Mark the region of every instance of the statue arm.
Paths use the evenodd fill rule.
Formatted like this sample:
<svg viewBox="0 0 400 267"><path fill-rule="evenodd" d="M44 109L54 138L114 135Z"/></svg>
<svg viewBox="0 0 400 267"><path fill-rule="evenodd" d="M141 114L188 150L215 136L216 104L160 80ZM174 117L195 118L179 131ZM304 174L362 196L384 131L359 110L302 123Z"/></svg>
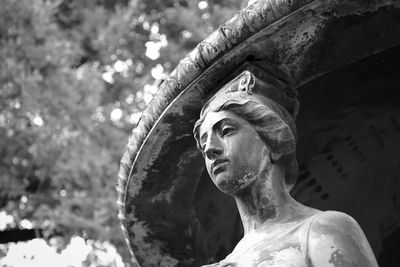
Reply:
<svg viewBox="0 0 400 267"><path fill-rule="evenodd" d="M366 267L377 267L378 265L374 255L365 235L356 221L348 215L340 212L328 211L322 213L315 218L311 224L308 236L308 256L313 266L343 266Z"/></svg>

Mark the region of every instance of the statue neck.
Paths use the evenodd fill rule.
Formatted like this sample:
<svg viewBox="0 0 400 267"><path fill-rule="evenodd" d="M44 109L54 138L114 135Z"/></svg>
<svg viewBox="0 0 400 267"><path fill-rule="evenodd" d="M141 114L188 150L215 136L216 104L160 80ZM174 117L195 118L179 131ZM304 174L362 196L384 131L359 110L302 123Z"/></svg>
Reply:
<svg viewBox="0 0 400 267"><path fill-rule="evenodd" d="M234 196L240 214L244 229L244 233L246 234L251 231L286 222L295 214L292 213L302 205L292 198L289 193L285 181L284 174L277 165L273 165L270 170L260 173L255 181L242 191Z"/></svg>

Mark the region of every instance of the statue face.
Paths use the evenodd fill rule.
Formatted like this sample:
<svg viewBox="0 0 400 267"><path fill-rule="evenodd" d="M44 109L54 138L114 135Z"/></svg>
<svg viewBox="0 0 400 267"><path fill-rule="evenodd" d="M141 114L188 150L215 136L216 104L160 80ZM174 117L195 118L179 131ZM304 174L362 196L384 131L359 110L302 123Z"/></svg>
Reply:
<svg viewBox="0 0 400 267"><path fill-rule="evenodd" d="M238 193L245 188L257 178L260 172L266 169L270 166L269 155L269 150L267 146L255 130L252 125L235 114L228 111L224 111L214 112L210 111L206 115L204 120L199 129L200 144L208 173L215 184L220 190L228 194L233 194Z"/></svg>

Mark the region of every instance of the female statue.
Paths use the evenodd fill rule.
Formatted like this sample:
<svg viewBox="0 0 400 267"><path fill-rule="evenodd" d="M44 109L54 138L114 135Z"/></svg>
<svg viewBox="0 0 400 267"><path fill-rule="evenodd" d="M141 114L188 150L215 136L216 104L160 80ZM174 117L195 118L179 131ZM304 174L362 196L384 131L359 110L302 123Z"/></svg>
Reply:
<svg viewBox="0 0 400 267"><path fill-rule="evenodd" d="M203 107L200 117L194 128L194 133L197 144L204 157L207 170L212 180L219 190L233 197L236 202L244 228L244 236L232 252L222 261L207 266L313 266L378 266L365 235L353 217L337 211L321 211L302 205L288 194L296 180L298 169L295 155L296 137L296 130L293 118L283 107L274 101L258 94L239 90L222 93L213 98Z"/></svg>

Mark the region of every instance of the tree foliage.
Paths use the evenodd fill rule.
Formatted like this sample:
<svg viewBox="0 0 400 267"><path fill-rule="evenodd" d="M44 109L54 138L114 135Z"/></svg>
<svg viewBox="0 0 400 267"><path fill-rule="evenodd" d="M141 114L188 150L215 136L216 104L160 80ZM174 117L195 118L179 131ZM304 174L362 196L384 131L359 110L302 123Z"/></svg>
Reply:
<svg viewBox="0 0 400 267"><path fill-rule="evenodd" d="M0 12L0 109L0 208L13 216L16 224L9 227L20 227L20 222L24 219L31 221L34 227L47 229L48 236L60 234L66 243L73 234L96 240L109 240L128 259L117 216L115 184L121 156L130 131L135 125L139 113L145 106L154 90L154 80L171 71L190 50L244 5L241 1L217 0L204 1L192 0L79 0L4 0Z"/></svg>

